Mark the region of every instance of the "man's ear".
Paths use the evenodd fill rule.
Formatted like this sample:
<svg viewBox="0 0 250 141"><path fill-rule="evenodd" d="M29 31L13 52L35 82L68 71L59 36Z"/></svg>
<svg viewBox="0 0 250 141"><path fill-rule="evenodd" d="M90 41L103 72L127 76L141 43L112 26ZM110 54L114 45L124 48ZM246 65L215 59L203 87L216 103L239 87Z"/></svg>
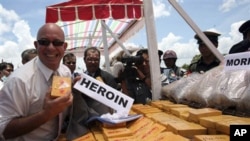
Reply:
<svg viewBox="0 0 250 141"><path fill-rule="evenodd" d="M36 49L38 48L38 42L37 41L33 41L35 42L33 43Z"/></svg>
<svg viewBox="0 0 250 141"><path fill-rule="evenodd" d="M64 49L66 50L68 46L68 43L66 42L64 42Z"/></svg>

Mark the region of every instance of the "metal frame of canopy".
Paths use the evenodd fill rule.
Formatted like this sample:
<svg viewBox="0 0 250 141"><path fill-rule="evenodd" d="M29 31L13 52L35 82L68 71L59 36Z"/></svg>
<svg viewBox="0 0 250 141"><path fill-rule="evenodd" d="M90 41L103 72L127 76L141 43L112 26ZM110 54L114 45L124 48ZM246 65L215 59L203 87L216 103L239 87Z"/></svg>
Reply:
<svg viewBox="0 0 250 141"><path fill-rule="evenodd" d="M123 37L129 33L133 28L134 33L142 27L143 27L143 24L139 24L144 20L122 20L116 21L107 19L107 20L94 20L90 21L64 22L57 22L57 24L61 26L66 33L66 35L65 39L68 43L70 47L71 48L68 50L73 50L78 48L79 47L83 47L94 46L103 49L104 47L102 33L102 26L104 26L108 30L107 35L107 39L108 43L109 53L113 51L117 46L118 42L117 39L124 40L125 40L129 37ZM102 24L102 21L104 21L105 24Z"/></svg>
<svg viewBox="0 0 250 141"><path fill-rule="evenodd" d="M119 44L126 52L126 48L123 46L121 41L124 41L142 27L144 22L145 22L147 34L147 41L148 45L150 66L153 100L159 99L161 91L160 70L160 66L158 57L154 57L158 55L157 39L155 28L154 18L153 11L152 0L144 0L142 3L142 0L71 0L71 1L49 6L47 7L46 12L46 22L52 22L56 23L59 21L80 21L88 22L97 19L101 20L101 33L103 45L105 59L106 65L109 69L109 53L115 49ZM108 23L107 25L107 20L110 20L110 18L117 19L129 19L130 23L128 27L122 33L116 34L110 29ZM88 45L84 46L79 46L83 48L87 46L91 45L98 36L94 36L89 33L87 37L73 38L75 42L80 39L88 39ZM112 36L114 38L112 42L108 42L108 38ZM63 28L64 26L62 23L61 25ZM144 18L142 17L144 13ZM108 31L108 35L106 31Z"/></svg>
<svg viewBox="0 0 250 141"><path fill-rule="evenodd" d="M174 0L168 0L170 4L171 4L187 23L196 33L204 42L211 51L217 58L221 62L223 62L224 58L222 54L218 51L214 45L200 29L193 21L177 2Z"/></svg>

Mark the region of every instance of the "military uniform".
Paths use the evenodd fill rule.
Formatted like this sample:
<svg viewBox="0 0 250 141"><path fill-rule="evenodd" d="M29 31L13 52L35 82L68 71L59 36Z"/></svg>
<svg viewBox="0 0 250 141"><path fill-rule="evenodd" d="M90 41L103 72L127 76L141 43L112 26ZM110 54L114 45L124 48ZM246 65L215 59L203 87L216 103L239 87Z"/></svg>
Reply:
<svg viewBox="0 0 250 141"><path fill-rule="evenodd" d="M206 64L203 60L203 59L202 55L201 58L195 62L191 63L188 70L188 73L197 72L201 73L204 72L205 72L219 65L220 63L221 62L217 59L213 60L212 61L210 64ZM207 31L205 31L203 32L212 43L217 47L218 45L218 36L220 36L220 34L218 33ZM197 43L200 47L200 45L205 43L203 41L197 34L193 37L197 40Z"/></svg>
<svg viewBox="0 0 250 141"><path fill-rule="evenodd" d="M247 36L247 35L250 31L250 20L248 20L239 27L239 32L243 34L243 41L240 42L232 46L230 50L229 49L229 54L244 52L246 51L250 51L250 38L248 37Z"/></svg>
<svg viewBox="0 0 250 141"><path fill-rule="evenodd" d="M250 40L248 39L246 39L232 46L230 50L229 49L229 54L238 53L248 51L250 51Z"/></svg>
<svg viewBox="0 0 250 141"><path fill-rule="evenodd" d="M191 73L194 72L198 72L200 73L205 72L219 65L220 63L220 61L218 60L214 60L212 63L208 64L204 63L202 59L202 57L197 61L195 62L190 64L189 68L189 72Z"/></svg>

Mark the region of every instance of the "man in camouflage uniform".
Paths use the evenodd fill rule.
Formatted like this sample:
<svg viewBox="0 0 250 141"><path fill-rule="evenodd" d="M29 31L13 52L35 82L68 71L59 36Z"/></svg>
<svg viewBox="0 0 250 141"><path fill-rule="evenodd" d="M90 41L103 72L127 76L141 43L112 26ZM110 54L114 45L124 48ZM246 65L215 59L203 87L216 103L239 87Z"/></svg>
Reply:
<svg viewBox="0 0 250 141"><path fill-rule="evenodd" d="M191 63L189 67L188 72L190 73L194 72L203 73L219 65L220 63L220 62L216 57L210 50L197 34L193 37L197 40L198 47L199 45L199 50L201 54L201 57L196 61ZM204 32L203 32L214 45L217 49L218 45L218 36L220 36L220 34L214 32L206 31Z"/></svg>

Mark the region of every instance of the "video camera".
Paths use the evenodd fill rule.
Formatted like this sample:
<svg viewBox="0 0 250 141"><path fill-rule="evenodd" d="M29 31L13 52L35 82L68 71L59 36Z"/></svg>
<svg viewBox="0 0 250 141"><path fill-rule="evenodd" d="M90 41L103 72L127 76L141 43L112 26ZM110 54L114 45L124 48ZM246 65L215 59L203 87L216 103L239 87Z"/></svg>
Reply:
<svg viewBox="0 0 250 141"><path fill-rule="evenodd" d="M127 57L123 57L121 60L121 61L124 65L123 78L124 79L126 79L130 81L135 81L137 76L137 70L133 67L136 65L138 65L143 64L144 60L145 59L141 56L125 56Z"/></svg>
<svg viewBox="0 0 250 141"><path fill-rule="evenodd" d="M142 64L144 60L142 56L126 56L128 57L123 57L121 60L122 63L126 65L124 66L133 66L137 64Z"/></svg>

